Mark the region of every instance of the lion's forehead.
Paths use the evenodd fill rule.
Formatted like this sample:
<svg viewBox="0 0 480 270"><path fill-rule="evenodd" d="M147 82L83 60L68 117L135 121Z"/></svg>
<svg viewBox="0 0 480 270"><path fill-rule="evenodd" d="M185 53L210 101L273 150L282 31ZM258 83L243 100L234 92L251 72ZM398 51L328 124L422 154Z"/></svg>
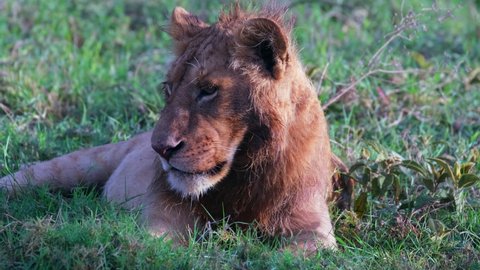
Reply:
<svg viewBox="0 0 480 270"><path fill-rule="evenodd" d="M191 83L203 78L208 77L212 80L216 79L218 80L232 72L229 69L231 65L233 39L229 33L221 31L214 27L210 27L190 41L186 49L173 63L170 70L167 75L168 79L173 82L179 84L184 81Z"/></svg>

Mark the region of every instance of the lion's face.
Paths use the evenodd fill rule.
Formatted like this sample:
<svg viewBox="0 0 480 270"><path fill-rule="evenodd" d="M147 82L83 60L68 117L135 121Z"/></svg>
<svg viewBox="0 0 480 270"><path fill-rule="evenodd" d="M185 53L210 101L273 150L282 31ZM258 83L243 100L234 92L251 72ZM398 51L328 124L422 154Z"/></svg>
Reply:
<svg viewBox="0 0 480 270"><path fill-rule="evenodd" d="M167 179L172 188L186 195L198 196L219 181L227 174L231 165L235 154L247 128L245 117L248 107L248 90L243 87L238 77L231 75L231 71L225 61L218 61L218 52L226 48L212 46L188 59L178 59L167 77L165 88L167 102L152 136L152 146L159 153L163 168L167 174Z"/></svg>
<svg viewBox="0 0 480 270"><path fill-rule="evenodd" d="M167 75L164 87L166 103L152 136L152 146L159 154L161 162L171 188L186 196L197 197L219 182L229 173L236 153L245 136L251 122L252 106L251 102L252 80L249 76L235 67L234 60L238 51L238 42L234 36L234 29L225 29L225 26L217 25L209 26L181 8L176 8L173 13L170 33L175 42L177 58L173 63ZM263 55L252 54L252 59ZM269 59L270 65L276 59ZM267 50L268 57L273 54Z"/></svg>
<svg viewBox="0 0 480 270"><path fill-rule="evenodd" d="M248 109L248 87L239 74L235 74L230 65L232 40L222 40L225 34L211 27L199 25L194 38L190 38L167 74L167 79L164 85L166 105L157 124L152 137L152 146L159 153L163 168L167 175L167 179L173 189L178 191L185 196L198 196L220 181L229 171L235 154L247 128L245 119Z"/></svg>

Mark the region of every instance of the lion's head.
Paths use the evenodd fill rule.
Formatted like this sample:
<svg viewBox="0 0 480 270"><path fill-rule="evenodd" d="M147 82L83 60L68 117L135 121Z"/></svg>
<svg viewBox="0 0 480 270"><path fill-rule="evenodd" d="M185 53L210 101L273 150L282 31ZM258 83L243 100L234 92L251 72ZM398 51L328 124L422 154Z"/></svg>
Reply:
<svg viewBox="0 0 480 270"><path fill-rule="evenodd" d="M301 143L298 141L292 142L290 122L298 120L293 116L314 107L314 113L310 115L304 124L315 123L322 115L318 115L319 105L297 60L295 51L288 37L290 28L281 18L282 11L263 11L255 14L242 12L237 6L228 14L221 14L218 23L209 25L181 8L176 8L173 12L169 32L175 43L176 60L172 64L164 83L166 103L152 136L152 147L159 153L162 165L171 188L179 192L182 196L197 197L204 193L230 174L243 170L260 163L258 159L275 156L290 143ZM304 143L308 146L310 139L306 139ZM310 166L300 162L298 166ZM329 150L328 139L325 147ZM302 135L293 139L300 140ZM315 131L319 127L311 127Z"/></svg>

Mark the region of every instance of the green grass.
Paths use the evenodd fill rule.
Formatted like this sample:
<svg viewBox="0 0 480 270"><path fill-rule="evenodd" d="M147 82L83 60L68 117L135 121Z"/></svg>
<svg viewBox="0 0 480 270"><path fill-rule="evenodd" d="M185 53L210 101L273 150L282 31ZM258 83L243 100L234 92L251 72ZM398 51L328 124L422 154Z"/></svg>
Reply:
<svg viewBox="0 0 480 270"><path fill-rule="evenodd" d="M388 74L380 71L362 80L349 95L326 109L334 151L350 165L362 161L375 170L383 160L394 157L415 160L425 167L428 158L440 156L464 163L480 145L480 77L469 79L480 66L480 5L478 1L438 1L434 9L432 1L370 1L306 1L292 6L290 13L298 19L294 33L302 59L319 92L319 98L324 104L340 89L372 69L399 70L414 69L413 73ZM391 269L480 269L480 190L478 184L462 191L468 202L460 212L426 191L420 175L402 168L399 172L400 203L412 202L416 206L399 209L393 199L395 191L391 186L380 196L375 195L370 184L358 185L357 192L368 190L368 198L364 215L359 219L354 212L334 213L334 220L341 252L320 251L317 256L306 259L277 249L275 244L261 242L252 231L240 232L228 227L208 232L206 240L190 242L189 246L176 246L151 237L136 222L137 212L131 213L102 201L95 190L77 189L71 194L52 193L45 189L27 190L14 198L0 193L0 268L99 268L256 269ZM169 37L160 29L168 23L169 13L175 5L181 5L213 22L224 1L210 2L125 0L113 1L22 1L0 0L0 176L15 171L21 164L51 158L80 148L127 139L135 134L152 128L163 102L157 86L162 80L171 57ZM387 47L373 67L367 67L367 63L409 12L415 15L417 25L406 30ZM479 176L480 161L471 172Z"/></svg>

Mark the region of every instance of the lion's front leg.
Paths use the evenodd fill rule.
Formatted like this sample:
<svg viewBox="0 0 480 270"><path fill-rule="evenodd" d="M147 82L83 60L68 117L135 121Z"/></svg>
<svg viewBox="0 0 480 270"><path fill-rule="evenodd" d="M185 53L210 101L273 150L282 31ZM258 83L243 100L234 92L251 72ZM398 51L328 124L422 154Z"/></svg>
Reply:
<svg viewBox="0 0 480 270"><path fill-rule="evenodd" d="M0 178L0 189L3 188L11 192L26 186L30 186L48 185L53 188L68 190L77 186L103 186L113 172L128 154L142 145L150 145L151 132L147 132L136 136L127 141L99 146L91 148L79 150L47 161L40 162L27 166L15 173Z"/></svg>
<svg viewBox="0 0 480 270"><path fill-rule="evenodd" d="M153 151L148 141L146 141L140 145L139 145L124 158L118 167L113 173L105 185L103 193L107 200L118 203L126 208L131 209L139 207L143 205L148 188L159 173L161 169L159 164L157 164L158 155Z"/></svg>
<svg viewBox="0 0 480 270"><path fill-rule="evenodd" d="M286 250L292 251L293 253L307 257L314 255L319 250L324 249L337 250L337 245L333 234L325 235L319 232L308 231L299 233L291 238L287 243L287 245L283 248Z"/></svg>
<svg viewBox="0 0 480 270"><path fill-rule="evenodd" d="M165 182L158 178L150 187L146 195L141 218L150 233L155 236L166 237L173 240L177 243L181 243L186 244L190 236L196 231L203 229L203 223L197 215L192 203L187 198L183 199L167 187Z"/></svg>
<svg viewBox="0 0 480 270"><path fill-rule="evenodd" d="M291 217L290 223L295 225L292 229L293 234L288 243L287 248L310 255L314 253L319 249L329 249L336 250L337 246L333 228L328 210L327 202L317 197L315 201L311 204L305 203L304 206L311 206L308 208L298 209L295 214Z"/></svg>

